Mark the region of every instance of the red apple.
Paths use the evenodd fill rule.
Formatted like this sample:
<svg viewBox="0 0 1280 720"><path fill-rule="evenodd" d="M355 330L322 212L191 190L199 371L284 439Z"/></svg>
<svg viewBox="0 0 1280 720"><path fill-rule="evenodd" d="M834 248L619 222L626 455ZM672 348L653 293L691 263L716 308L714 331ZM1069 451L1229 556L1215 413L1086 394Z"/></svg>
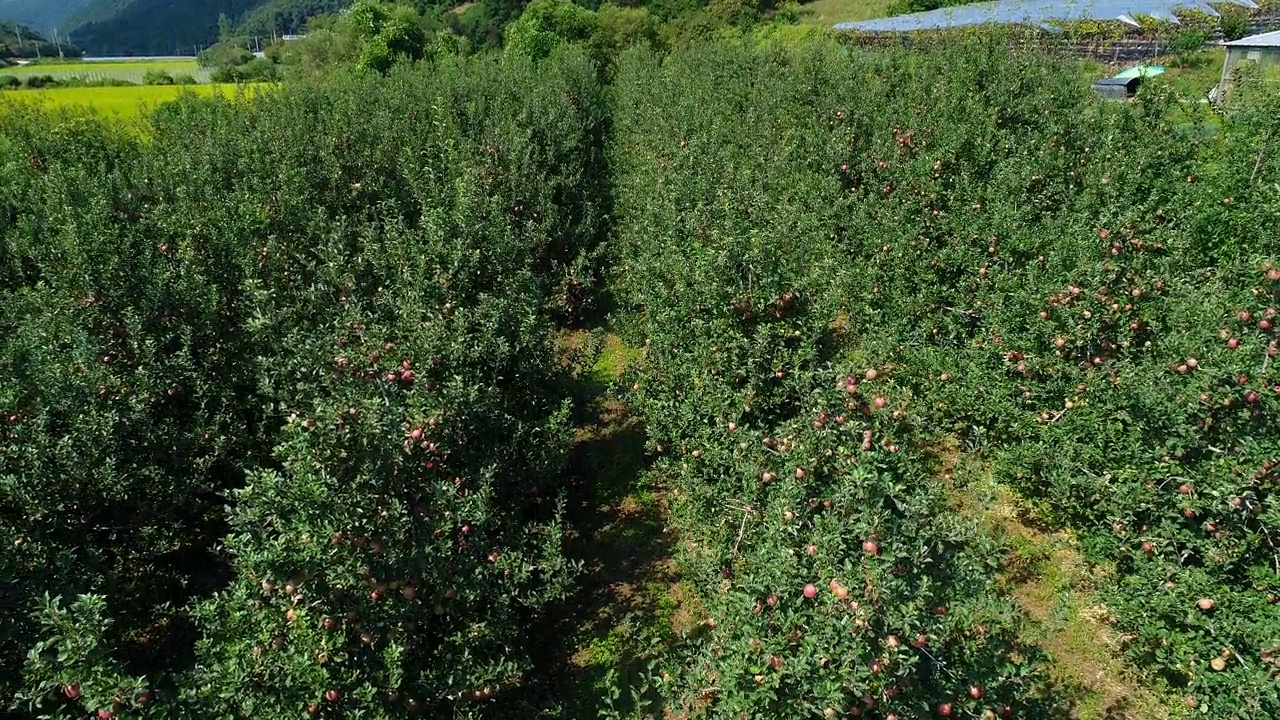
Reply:
<svg viewBox="0 0 1280 720"><path fill-rule="evenodd" d="M341 698L341 694L339 690L335 689L330 689L325 692L325 700L331 703L337 703Z"/></svg>
<svg viewBox="0 0 1280 720"><path fill-rule="evenodd" d="M952 707L950 703L940 703L937 708L937 714L942 717L952 717Z"/></svg>
<svg viewBox="0 0 1280 720"><path fill-rule="evenodd" d="M878 555L879 552L878 543L869 539L862 542L862 548L865 553L872 555Z"/></svg>
<svg viewBox="0 0 1280 720"><path fill-rule="evenodd" d="M64 686L63 690L66 697L73 700L79 698L81 695L81 689L79 683L72 683Z"/></svg>
<svg viewBox="0 0 1280 720"><path fill-rule="evenodd" d="M970 696L974 699L981 699L983 696L983 690L981 686L975 685L971 685L968 691Z"/></svg>
<svg viewBox="0 0 1280 720"><path fill-rule="evenodd" d="M804 584L803 590L803 594L806 599L812 599L816 597L817 593L817 589L812 583Z"/></svg>

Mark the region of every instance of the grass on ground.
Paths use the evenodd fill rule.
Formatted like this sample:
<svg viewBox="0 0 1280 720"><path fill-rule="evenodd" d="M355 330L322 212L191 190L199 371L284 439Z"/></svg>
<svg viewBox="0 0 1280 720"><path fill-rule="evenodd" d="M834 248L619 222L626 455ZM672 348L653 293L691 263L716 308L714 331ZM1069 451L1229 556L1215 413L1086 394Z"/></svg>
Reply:
<svg viewBox="0 0 1280 720"><path fill-rule="evenodd" d="M572 480L565 499L566 552L584 567L578 591L542 622L538 669L525 688L535 706L537 697L558 697L571 717L603 717L630 705L633 698L623 695L624 688L635 686L648 669L645 657L655 639L666 634L678 621L682 595L669 548L671 538L665 522L666 492L650 483L643 425L622 406L620 383L627 368L643 359L643 353L623 344L618 337L599 330L566 332L558 340L562 358L574 370L577 431L572 459Z"/></svg>
<svg viewBox="0 0 1280 720"><path fill-rule="evenodd" d="M1049 654L1054 678L1062 689L1073 694L1073 720L1168 720L1186 717L1186 710L1177 699L1160 697L1145 685L1136 671L1122 660L1118 651L1119 636L1109 623L1110 613L1094 592L1099 570L1090 568L1070 531L1046 527L1017 495L997 482L979 459L953 454L952 462L958 502L965 512L979 519L983 530L1001 542L1006 550L1002 579L1011 595L1033 623L1028 640L1041 646Z"/></svg>
<svg viewBox="0 0 1280 720"><path fill-rule="evenodd" d="M1207 48L1184 57L1164 58L1158 63L1165 67L1165 76L1170 85L1189 96L1202 98L1207 97L1209 92L1220 80L1226 52L1223 48Z"/></svg>

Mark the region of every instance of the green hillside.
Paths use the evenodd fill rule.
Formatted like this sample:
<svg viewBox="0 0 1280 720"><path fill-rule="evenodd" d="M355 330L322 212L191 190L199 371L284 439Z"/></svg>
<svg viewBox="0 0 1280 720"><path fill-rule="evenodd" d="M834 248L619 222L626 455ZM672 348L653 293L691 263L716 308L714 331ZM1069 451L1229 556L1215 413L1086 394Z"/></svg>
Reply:
<svg viewBox="0 0 1280 720"><path fill-rule="evenodd" d="M113 0L93 0L70 19L68 31L78 44L90 55L136 55L193 54L198 46L205 46L217 40L219 16L238 17L262 4L261 0Z"/></svg>
<svg viewBox="0 0 1280 720"><path fill-rule="evenodd" d="M305 26L308 19L317 15L338 10L350 4L350 0L266 0L243 16L239 24L239 33L246 35L268 36L274 33L293 33L301 31Z"/></svg>
<svg viewBox="0 0 1280 720"><path fill-rule="evenodd" d="M19 23L47 33L54 29L65 30L64 23L75 13L88 4L91 0L0 0L0 21Z"/></svg>
<svg viewBox="0 0 1280 720"><path fill-rule="evenodd" d="M68 57L78 57L81 51L67 42L56 43L30 27L11 22L0 22L0 60L21 59L43 57L56 57L60 55Z"/></svg>

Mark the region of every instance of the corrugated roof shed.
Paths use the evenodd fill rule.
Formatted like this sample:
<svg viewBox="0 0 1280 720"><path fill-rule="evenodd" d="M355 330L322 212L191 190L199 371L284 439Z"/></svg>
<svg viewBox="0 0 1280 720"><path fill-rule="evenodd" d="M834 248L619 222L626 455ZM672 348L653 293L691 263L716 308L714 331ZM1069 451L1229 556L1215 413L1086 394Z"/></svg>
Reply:
<svg viewBox="0 0 1280 720"><path fill-rule="evenodd" d="M1274 31L1235 40L1224 44L1229 47L1280 47L1280 31Z"/></svg>
<svg viewBox="0 0 1280 720"><path fill-rule="evenodd" d="M1175 11L1196 10L1211 16L1220 15L1208 3L1191 0L995 0L881 19L836 24L834 29L873 32L897 32L941 29L983 24L1023 24L1052 29L1051 23L1084 20L1115 20L1136 25L1135 15L1147 15L1172 23L1178 23ZM1223 0L1223 2L1253 9L1259 7L1251 0Z"/></svg>

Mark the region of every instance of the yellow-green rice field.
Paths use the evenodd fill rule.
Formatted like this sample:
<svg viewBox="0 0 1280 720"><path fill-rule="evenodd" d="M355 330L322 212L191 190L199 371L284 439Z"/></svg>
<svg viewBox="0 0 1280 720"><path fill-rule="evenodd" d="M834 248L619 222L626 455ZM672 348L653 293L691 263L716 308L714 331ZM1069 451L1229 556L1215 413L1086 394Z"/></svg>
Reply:
<svg viewBox="0 0 1280 720"><path fill-rule="evenodd" d="M190 86L142 86L54 88L34 90L17 90L0 92L0 103L23 103L39 105L51 108L72 107L87 107L102 115L113 115L125 119L139 116L146 110L176 99L187 92L206 97L217 94L227 97L233 97L242 92L250 96L259 91L262 86L239 86L232 84L205 84Z"/></svg>

